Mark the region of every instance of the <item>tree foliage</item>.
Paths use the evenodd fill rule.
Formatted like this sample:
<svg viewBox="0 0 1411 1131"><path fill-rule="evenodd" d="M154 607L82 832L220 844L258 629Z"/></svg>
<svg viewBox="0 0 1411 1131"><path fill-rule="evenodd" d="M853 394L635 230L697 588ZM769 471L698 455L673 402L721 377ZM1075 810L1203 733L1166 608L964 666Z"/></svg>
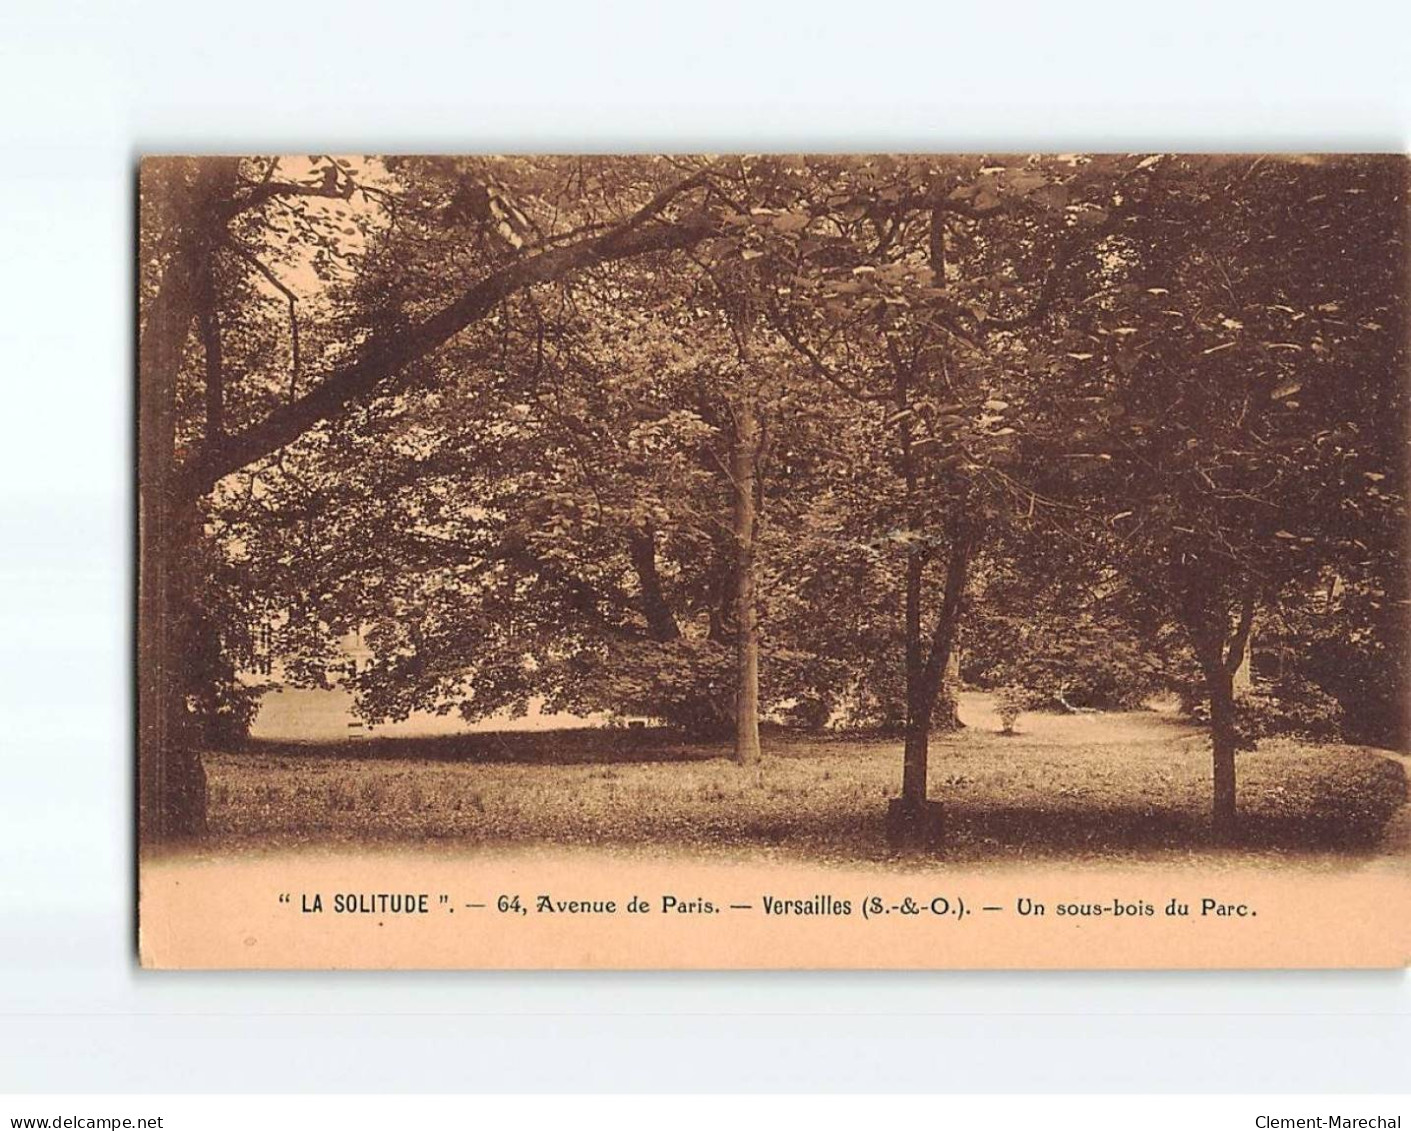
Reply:
<svg viewBox="0 0 1411 1131"><path fill-rule="evenodd" d="M145 743L187 802L149 801L176 831L199 824L199 762L181 751L240 732L255 694L247 674L273 652L290 678L318 684L338 673L340 636L361 633L373 657L350 681L365 716L389 720L423 708L477 718L530 706L654 716L700 734L729 729L757 669L761 710L806 726L845 721L906 732L904 797L925 798L927 742L958 638L977 681L1025 688L1033 705L1129 707L1189 663L1212 706L1218 818L1233 815L1234 675L1252 638L1293 658L1279 677L1291 711L1320 687L1381 741L1399 733L1405 675L1405 162L1384 158L1097 157L263 158L147 162L141 233L145 661L166 672L143 707Z"/></svg>

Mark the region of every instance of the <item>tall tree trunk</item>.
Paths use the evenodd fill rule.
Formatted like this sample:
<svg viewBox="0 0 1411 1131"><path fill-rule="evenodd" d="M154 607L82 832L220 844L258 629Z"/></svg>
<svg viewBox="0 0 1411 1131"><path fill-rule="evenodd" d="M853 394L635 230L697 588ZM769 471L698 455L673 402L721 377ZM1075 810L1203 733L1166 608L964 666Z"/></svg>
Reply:
<svg viewBox="0 0 1411 1131"><path fill-rule="evenodd" d="M756 484L759 431L754 392L745 388L736 407L736 435L732 458L736 588L736 733L735 758L741 764L752 764L760 759L759 718L759 649L755 562L756 530L757 523Z"/></svg>
<svg viewBox="0 0 1411 1131"><path fill-rule="evenodd" d="M144 209L166 207L170 250L156 292L142 313L139 347L139 541L138 678L139 838L142 846L201 833L205 828L206 780L186 705L184 671L196 625L184 558L200 536L201 524L197 501L177 491L176 414L177 383L184 351L198 312L198 286L208 277L210 253L217 233L211 207L234 179L235 162L207 159L189 166L175 159L143 165Z"/></svg>

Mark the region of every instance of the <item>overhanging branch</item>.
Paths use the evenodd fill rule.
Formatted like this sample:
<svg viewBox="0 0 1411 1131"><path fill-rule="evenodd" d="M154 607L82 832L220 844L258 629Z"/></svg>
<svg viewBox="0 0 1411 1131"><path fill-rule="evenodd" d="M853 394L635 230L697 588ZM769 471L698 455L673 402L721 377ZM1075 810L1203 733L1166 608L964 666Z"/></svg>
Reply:
<svg viewBox="0 0 1411 1131"><path fill-rule="evenodd" d="M309 392L239 433L222 439L179 470L177 489L182 498L197 498L211 489L222 477L288 444L357 399L368 395L389 379L399 377L404 367L431 353L462 330L486 316L501 300L525 288L558 280L581 268L647 253L689 247L712 234L716 227L703 212L672 223L644 217L657 217L674 198L702 180L698 175L664 192L629 219L601 236L522 257L485 277L436 314L396 334L369 341L356 358L337 368Z"/></svg>

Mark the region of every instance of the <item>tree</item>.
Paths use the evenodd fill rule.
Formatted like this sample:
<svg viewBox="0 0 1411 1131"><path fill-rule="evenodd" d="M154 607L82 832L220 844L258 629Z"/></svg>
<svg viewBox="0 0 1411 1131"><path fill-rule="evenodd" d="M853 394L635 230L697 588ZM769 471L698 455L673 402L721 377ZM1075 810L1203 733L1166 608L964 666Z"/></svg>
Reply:
<svg viewBox="0 0 1411 1131"><path fill-rule="evenodd" d="M172 489L177 463L177 383L189 332L196 315L198 281L206 277L211 248L217 237L213 224L214 205L226 195L233 174L228 164L212 163L200 168L149 164L143 168L143 202L151 202L143 232L143 312L139 358L141 368L139 470L141 489L139 516L142 556L139 586L139 661L143 674L139 712L139 744L143 754L140 779L144 834L198 831L204 817L205 779L198 759L185 755L189 748L181 684L175 674L189 645L190 619L182 583L185 573L174 550L192 539L193 517L176 504Z"/></svg>
<svg viewBox="0 0 1411 1131"><path fill-rule="evenodd" d="M381 719L428 707L480 717L542 698L554 708L654 715L698 734L734 731L742 759L757 755L760 714L787 712L816 726L836 715L898 725L905 737L901 793L891 821L898 840L934 840L940 821L927 789L930 731L954 721L941 692L963 622L975 609L988 630L975 659L1008 680L1059 685L1078 652L1100 650L1125 679L1167 627L1179 624L1212 701L1217 824L1233 816L1236 722L1232 681L1260 610L1297 592L1310 614L1279 630L1315 633L1329 651L1363 644L1320 628L1312 610L1342 609L1404 664L1404 505L1402 351L1402 165L1383 161L1205 160L1133 157L264 159L157 162L143 168L142 611L144 838L195 830L202 810L199 745L243 717L236 669L254 653L248 622L260 619L301 680L323 681L336 634L366 629L375 660L355 678L360 710ZM1038 648L1017 643L1016 603L1038 622Z"/></svg>
<svg viewBox="0 0 1411 1131"><path fill-rule="evenodd" d="M1221 838L1235 835L1236 751L1241 744L1233 686L1257 613L1327 569L1361 574L1370 556L1366 538L1405 520L1400 471L1383 437L1405 419L1404 391L1392 375L1402 370L1399 296L1404 294L1404 162L1391 159L1164 159L1154 195L1114 249L1100 299L1071 324L1069 360L1102 372L1105 385L1086 463L1092 507L1100 513L1107 547L1134 590L1184 630L1203 678L1211 709L1214 829Z"/></svg>
<svg viewBox="0 0 1411 1131"><path fill-rule="evenodd" d="M986 159L933 161L880 159L813 164L813 175L830 181L825 208L800 217L792 211L762 222L788 234L790 242L775 254L782 283L774 317L781 333L810 364L818 377L874 424L856 457L890 469L893 487L874 514L875 538L904 547L905 749L901 797L888 813L891 837L898 842L933 842L940 836L940 808L927 800L927 760L933 714L960 624L970 564L991 526L1018 505L1032 512L1037 495L1010 471L1025 452L1041 455L1056 443L1052 419L1064 400L1047 382L1055 367L1049 354L1019 332L1042 324L1075 261L1091 269L1112 214L1111 184L1141 171L1136 160ZM928 568L940 564L944 575L938 608L926 627Z"/></svg>
<svg viewBox="0 0 1411 1131"><path fill-rule="evenodd" d="M143 674L139 703L140 819L143 838L152 840L198 832L204 823L205 779L195 748L199 724L189 706L219 699L209 688L189 685L193 675L210 674L214 664L189 660L218 653L195 593L197 565L202 556L202 521L196 502L183 485L193 449L213 450L226 442L235 419L235 385L226 360L220 314L225 257L240 250L239 239L257 211L275 202L286 203L293 216L294 240L318 238L304 203L313 198L347 200L353 183L333 164L317 184L288 182L276 176L276 162L265 162L256 180L245 179L237 159L205 159L155 159L144 162L141 180L139 367L139 513L141 556L139 591L139 661ZM199 385L199 397L189 394L192 383Z"/></svg>
<svg viewBox="0 0 1411 1131"><path fill-rule="evenodd" d="M250 383L268 388L268 373L240 369L222 350L214 278L216 256L236 257L278 287L278 278L239 235L267 242L316 244L326 261L340 247L327 216L307 207L313 200L371 201L373 189L359 186L348 162L318 160L298 178L286 178L275 160L154 159L144 163L142 183L143 304L139 356L143 432L139 473L142 559L139 653L145 677L139 712L142 837L145 843L200 831L204 817L204 788L199 756L184 736L187 702L174 671L192 621L181 585L181 555L200 541L199 504L225 477L272 455L376 393L385 394L407 380L409 371L464 329L488 317L507 296L594 265L698 242L714 229L706 211L683 212L682 206L703 197L705 166L683 177L658 165L613 199L627 211L590 220L578 228L546 227L537 239L520 239L513 256L478 273L458 295L428 312L371 319L351 352L336 354L283 402L235 428L223 408ZM207 427L200 439L178 454L179 388L184 378L202 385ZM205 360L202 373L184 362L199 320ZM514 228L487 203L491 223Z"/></svg>

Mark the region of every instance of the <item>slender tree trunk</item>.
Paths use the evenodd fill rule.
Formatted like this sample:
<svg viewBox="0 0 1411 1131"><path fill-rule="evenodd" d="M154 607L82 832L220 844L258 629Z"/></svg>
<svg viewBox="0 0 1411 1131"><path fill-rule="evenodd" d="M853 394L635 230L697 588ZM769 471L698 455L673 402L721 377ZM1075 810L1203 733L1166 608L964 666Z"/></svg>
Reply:
<svg viewBox="0 0 1411 1131"><path fill-rule="evenodd" d="M1233 836L1236 824L1236 768L1235 757L1239 739L1235 713L1232 675L1222 666L1218 666L1206 673L1211 709L1213 788L1212 828L1217 840L1228 840Z"/></svg>
<svg viewBox="0 0 1411 1131"><path fill-rule="evenodd" d="M627 538L629 552L641 591L642 612L653 640L663 644L680 638L680 629L665 597L657 564L654 530L649 527L629 530Z"/></svg>
<svg viewBox="0 0 1411 1131"><path fill-rule="evenodd" d="M936 707L933 711L932 728L936 731L954 731L962 729L965 725L959 717L957 693L960 685L960 647L957 639L952 645L941 684ZM955 628L958 635L959 626Z"/></svg>
<svg viewBox="0 0 1411 1131"><path fill-rule="evenodd" d="M650 638L658 644L668 645L681 639L682 633L666 596L657 563L655 531L648 525L627 531L627 548L641 591L640 604ZM674 702L665 716L669 722L684 729L693 738L708 741L717 741L730 734L734 724L734 705L712 680L709 686L697 688Z"/></svg>
<svg viewBox="0 0 1411 1131"><path fill-rule="evenodd" d="M1247 659L1256 608L1256 596L1253 588L1247 589L1241 600L1237 624L1231 637L1228 609L1210 607L1211 598L1197 586L1186 598L1185 618L1187 630L1201 670L1210 704L1213 790L1212 805L1212 833L1219 842L1234 839L1237 825L1237 781L1236 754L1241 742L1235 700L1236 673Z"/></svg>
<svg viewBox="0 0 1411 1131"><path fill-rule="evenodd" d="M906 622L907 652L907 703L902 794L888 809L888 839L896 845L935 844L941 837L940 803L927 800L927 786L930 731L935 709L955 641L971 550L971 534L958 535L948 562L945 591L927 652L921 637L922 557L914 553L908 565Z"/></svg>
<svg viewBox="0 0 1411 1131"><path fill-rule="evenodd" d="M913 546L909 552L906 572L904 622L905 649L906 702L904 758L901 798L910 807L918 806L926 799L929 732L929 708L922 690L924 667L921 636L922 590L924 560L920 548Z"/></svg>
<svg viewBox="0 0 1411 1131"><path fill-rule="evenodd" d="M745 388L737 406L735 443L732 458L734 509L735 564L737 577L736 610L737 687L735 758L741 764L752 764L760 759L759 718L759 649L755 562L756 526L756 483L759 430L753 391Z"/></svg>
<svg viewBox="0 0 1411 1131"><path fill-rule="evenodd" d="M906 714L902 792L888 808L888 839L895 845L929 845L939 842L942 830L940 805L927 799L930 730L937 696L943 681L954 639L968 556L968 540L958 539L953 547L945 594L928 654L923 651L922 628L923 581L927 555L918 540L924 523L912 423L908 413L915 372L894 356L895 408L901 418L899 433L900 459L908 521L915 539L908 554L905 589ZM937 287L945 287L946 260L943 210L938 207L932 210L929 246L930 261Z"/></svg>
<svg viewBox="0 0 1411 1131"><path fill-rule="evenodd" d="M1238 663L1233 675L1233 690L1236 695L1249 691L1253 688L1252 654L1254 645L1253 626L1238 656Z"/></svg>

